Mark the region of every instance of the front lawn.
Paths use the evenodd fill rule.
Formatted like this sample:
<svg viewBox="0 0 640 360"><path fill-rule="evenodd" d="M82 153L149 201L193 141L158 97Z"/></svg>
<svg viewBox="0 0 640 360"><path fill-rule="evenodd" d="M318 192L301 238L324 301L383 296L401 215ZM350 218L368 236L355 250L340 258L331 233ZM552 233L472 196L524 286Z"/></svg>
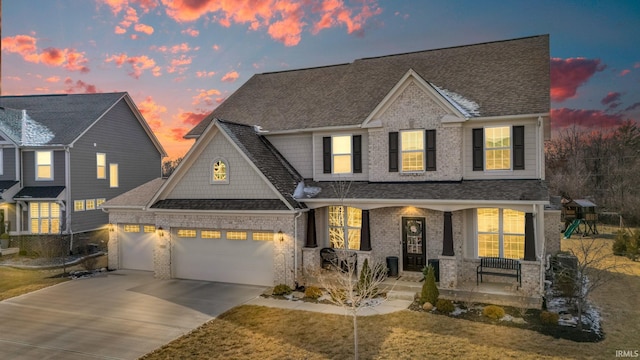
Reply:
<svg viewBox="0 0 640 360"><path fill-rule="evenodd" d="M640 263L620 258L629 264L625 274L616 274L615 279L594 292L593 301L601 311L605 340L595 343L581 343L550 337L533 331L504 326L469 321L424 312L404 311L386 315L359 318L360 359L480 358L489 359L518 358L523 359L557 358L604 359L616 358L616 350L640 350L637 333L640 333ZM253 306L241 306L227 312L190 333L145 356L145 360L162 359L344 359L353 358L353 337L351 317ZM573 245L575 240L563 240L563 250Z"/></svg>
<svg viewBox="0 0 640 360"><path fill-rule="evenodd" d="M11 268L10 267L0 266L0 301L30 292L68 280L69 279L58 276L62 273L62 269L48 270L26 270Z"/></svg>

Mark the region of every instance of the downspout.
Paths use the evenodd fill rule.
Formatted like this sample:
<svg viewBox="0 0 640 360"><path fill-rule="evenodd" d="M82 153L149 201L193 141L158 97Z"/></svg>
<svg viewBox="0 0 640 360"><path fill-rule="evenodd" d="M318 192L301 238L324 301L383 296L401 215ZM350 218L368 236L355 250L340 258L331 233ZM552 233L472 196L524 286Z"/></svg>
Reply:
<svg viewBox="0 0 640 360"><path fill-rule="evenodd" d="M296 215L294 218L294 282L297 286L297 280L298 280L297 276L298 256L297 250L298 232L297 228L298 228L297 224L298 218L304 213L300 211L296 211Z"/></svg>
<svg viewBox="0 0 640 360"><path fill-rule="evenodd" d="M67 232L70 236L70 240L69 251L71 252L73 248L73 233L71 230L71 213L69 205L71 202L70 171L70 146L65 146L65 189L66 197L65 201L67 206L66 207L65 218L66 216L66 221L65 227Z"/></svg>

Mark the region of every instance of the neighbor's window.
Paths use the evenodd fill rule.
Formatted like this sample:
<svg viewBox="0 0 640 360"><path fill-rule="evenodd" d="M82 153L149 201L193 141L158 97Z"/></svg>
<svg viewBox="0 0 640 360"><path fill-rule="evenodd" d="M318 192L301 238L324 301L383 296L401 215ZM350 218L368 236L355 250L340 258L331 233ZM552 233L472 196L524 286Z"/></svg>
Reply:
<svg viewBox="0 0 640 360"><path fill-rule="evenodd" d="M36 180L53 180L53 151L35 151L36 167Z"/></svg>
<svg viewBox="0 0 640 360"><path fill-rule="evenodd" d="M220 239L221 237L221 231L211 230L202 230L201 233L201 237L204 239Z"/></svg>
<svg viewBox="0 0 640 360"><path fill-rule="evenodd" d="M156 231L156 227L153 225L144 225L143 230L144 233L155 233Z"/></svg>
<svg viewBox="0 0 640 360"><path fill-rule="evenodd" d="M195 238L196 236L196 230L194 229L179 229L177 232L177 236L183 238Z"/></svg>
<svg viewBox="0 0 640 360"><path fill-rule="evenodd" d="M401 150L402 172L409 172L424 171L424 131L422 130L401 131Z"/></svg>
<svg viewBox="0 0 640 360"><path fill-rule="evenodd" d="M274 237L274 233L272 232L253 232L252 235L252 239L258 241L273 241Z"/></svg>
<svg viewBox="0 0 640 360"><path fill-rule="evenodd" d="M330 246L334 248L345 248L359 250L360 246L360 236L362 221L362 210L357 208L341 206L329 206L329 236Z"/></svg>
<svg viewBox="0 0 640 360"><path fill-rule="evenodd" d="M96 199L96 207L100 207L106 200L105 198L100 198Z"/></svg>
<svg viewBox="0 0 640 360"><path fill-rule="evenodd" d="M507 170L511 169L511 127L495 127L493 128L485 128L485 169L490 170Z"/></svg>
<svg viewBox="0 0 640 360"><path fill-rule="evenodd" d="M86 210L96 210L95 199L87 199L86 202L86 207L85 205Z"/></svg>
<svg viewBox="0 0 640 360"><path fill-rule="evenodd" d="M111 188L115 188L119 187L119 183L118 164L116 163L111 163L113 164L109 164L109 178L110 186Z"/></svg>
<svg viewBox="0 0 640 360"><path fill-rule="evenodd" d="M352 146L351 142L352 138L350 134L346 136L332 136L332 146L331 144L332 155L333 173L335 174L348 173L352 172L351 164L352 166Z"/></svg>
<svg viewBox="0 0 640 360"><path fill-rule="evenodd" d="M500 257L518 259L524 258L524 239L525 217L524 212L510 209L486 208L478 208L477 213L478 247L478 257Z"/></svg>
<svg viewBox="0 0 640 360"><path fill-rule="evenodd" d="M60 206L58 203L50 202L30 202L29 207L31 228L31 232L35 234L55 234L60 233Z"/></svg>
<svg viewBox="0 0 640 360"><path fill-rule="evenodd" d="M97 179L106 179L106 154L102 153L96 153L96 163Z"/></svg>
<svg viewBox="0 0 640 360"><path fill-rule="evenodd" d="M78 212L79 211L84 211L85 209L85 200L75 200L74 203L74 211Z"/></svg>
<svg viewBox="0 0 640 360"><path fill-rule="evenodd" d="M247 232L241 231L227 231L226 235L227 239L232 240L246 240L247 238Z"/></svg>
<svg viewBox="0 0 640 360"><path fill-rule="evenodd" d="M228 183L228 168L227 163L224 159L219 159L213 162L212 169L212 180L211 178L212 183Z"/></svg>
<svg viewBox="0 0 640 360"><path fill-rule="evenodd" d="M124 232L129 232L134 233L140 232L140 225L134 224L125 224L123 227Z"/></svg>

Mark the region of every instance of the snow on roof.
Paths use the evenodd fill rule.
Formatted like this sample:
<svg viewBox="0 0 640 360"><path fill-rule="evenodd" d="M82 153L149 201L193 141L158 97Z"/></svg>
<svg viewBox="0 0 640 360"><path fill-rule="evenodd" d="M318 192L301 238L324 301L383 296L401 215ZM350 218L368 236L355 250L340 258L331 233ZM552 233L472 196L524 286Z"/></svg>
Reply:
<svg viewBox="0 0 640 360"><path fill-rule="evenodd" d="M430 83L436 90L442 96L448 101L467 118L480 116L479 105L475 102L466 98L463 96L452 91L447 90L439 87L434 84Z"/></svg>
<svg viewBox="0 0 640 360"><path fill-rule="evenodd" d="M32 146L37 145L43 145L49 143L55 136L51 130L47 127L30 118L25 110L23 110L23 115L21 127L21 141L22 145Z"/></svg>

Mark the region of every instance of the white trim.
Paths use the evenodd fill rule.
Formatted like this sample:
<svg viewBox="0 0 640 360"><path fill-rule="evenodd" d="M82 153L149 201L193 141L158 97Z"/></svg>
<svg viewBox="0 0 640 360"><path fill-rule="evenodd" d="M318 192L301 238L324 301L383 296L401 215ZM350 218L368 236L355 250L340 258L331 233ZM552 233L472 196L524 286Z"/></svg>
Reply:
<svg viewBox="0 0 640 360"><path fill-rule="evenodd" d="M35 181L53 181L54 179L54 154L53 156L54 151L52 150L35 150L34 153L35 178ZM47 151L50 155L50 164L49 162L51 176L47 178L40 178L39 176L38 167L39 169L38 154L41 153L47 153Z"/></svg>
<svg viewBox="0 0 640 360"><path fill-rule="evenodd" d="M212 161L210 165L210 180L210 184L214 185L218 185L229 184L230 182L230 169L229 162L226 158L222 157L217 157L212 160ZM215 165L217 162L221 162L225 167L225 178L222 180L215 180L214 177L214 169Z"/></svg>

